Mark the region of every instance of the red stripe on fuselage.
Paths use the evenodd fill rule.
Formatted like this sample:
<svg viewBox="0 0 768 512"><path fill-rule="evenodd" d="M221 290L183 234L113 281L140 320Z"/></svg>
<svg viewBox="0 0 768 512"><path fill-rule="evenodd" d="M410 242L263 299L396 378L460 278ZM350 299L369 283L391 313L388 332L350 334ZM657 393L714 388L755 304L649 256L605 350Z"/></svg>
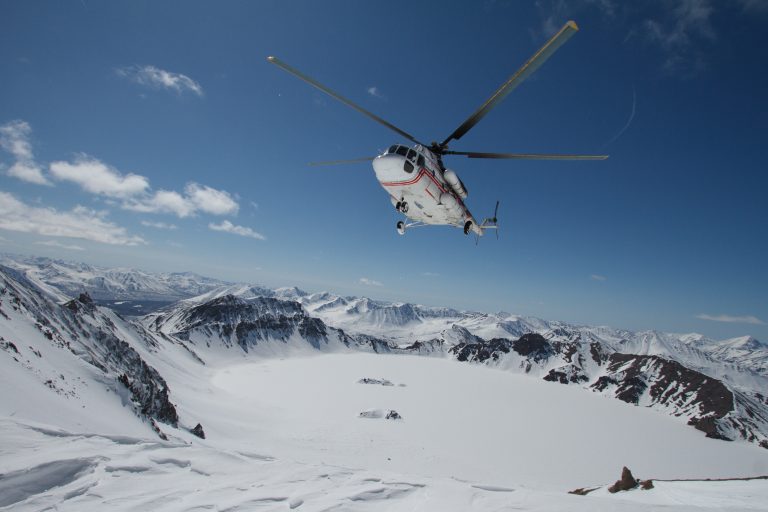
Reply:
<svg viewBox="0 0 768 512"><path fill-rule="evenodd" d="M418 175L413 179L408 181L388 182L381 182L381 186L390 187L405 186L414 184L418 182L424 175L428 176L432 181L443 193L448 192L443 187L439 181L426 168L422 168Z"/></svg>

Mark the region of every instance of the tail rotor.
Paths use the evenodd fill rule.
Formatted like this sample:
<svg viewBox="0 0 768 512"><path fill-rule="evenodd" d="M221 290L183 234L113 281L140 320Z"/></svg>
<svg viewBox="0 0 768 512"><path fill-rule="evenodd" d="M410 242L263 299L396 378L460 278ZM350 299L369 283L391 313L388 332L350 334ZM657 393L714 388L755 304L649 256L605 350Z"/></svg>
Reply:
<svg viewBox="0 0 768 512"><path fill-rule="evenodd" d="M494 229L496 232L496 238L499 239L499 227L497 215L498 215L499 201L497 200L494 211L493 217L487 218L484 219L480 227L484 229Z"/></svg>

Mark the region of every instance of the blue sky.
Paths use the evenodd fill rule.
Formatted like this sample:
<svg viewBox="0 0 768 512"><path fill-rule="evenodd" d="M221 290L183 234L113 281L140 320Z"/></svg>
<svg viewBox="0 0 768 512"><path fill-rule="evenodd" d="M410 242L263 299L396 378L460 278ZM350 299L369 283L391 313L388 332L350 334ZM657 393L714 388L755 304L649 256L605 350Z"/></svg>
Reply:
<svg viewBox="0 0 768 512"><path fill-rule="evenodd" d="M753 0L620 1L312 2L103 2L81 1L0 2L0 250L160 271L189 270L221 278L489 311L500 310L574 322L683 332L694 331L717 337L751 334L768 341L768 273L766 269L768 69L768 4ZM543 67L452 148L476 151L610 153L606 162L477 161L453 157L445 162L459 173L471 193L467 203L478 218L488 214L500 199L501 238L475 241L450 227L423 228L398 237L394 228L398 217L368 164L315 168L306 162L370 156L398 141L398 136L265 62L273 54L425 141L444 139L569 18L582 28Z"/></svg>

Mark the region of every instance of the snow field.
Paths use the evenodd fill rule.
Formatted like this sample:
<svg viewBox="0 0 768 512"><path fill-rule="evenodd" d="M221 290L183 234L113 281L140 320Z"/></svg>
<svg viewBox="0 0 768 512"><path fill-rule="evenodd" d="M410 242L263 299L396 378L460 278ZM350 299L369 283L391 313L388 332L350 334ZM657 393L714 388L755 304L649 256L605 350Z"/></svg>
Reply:
<svg viewBox="0 0 768 512"><path fill-rule="evenodd" d="M184 430L162 426L172 441L162 442L106 392L97 400L88 394L64 403L88 403L86 410L46 409L50 402L34 395L39 408L20 409L16 415L4 407L22 402L3 400L3 416L0 420L0 510L27 511L154 510L165 512L196 510L230 511L273 510L325 511L446 510L638 511L661 506L677 510L763 510L768 500L768 481L659 483L657 490L610 495L602 488L585 497L566 494L567 489L613 482L625 463L640 477L750 476L765 471L766 455L754 446L710 440L675 419L571 388L501 371L437 358L350 353L263 359L218 355L205 367L179 356L186 351L172 346L154 355L168 381L184 424L202 422L208 439L200 440ZM397 409L403 421L358 418L360 411ZM358 384L362 377L389 379L395 386ZM48 424L34 419L48 414ZM98 413L91 405L107 407Z"/></svg>
<svg viewBox="0 0 768 512"><path fill-rule="evenodd" d="M678 419L571 388L505 372L441 359L415 356L362 354L336 354L311 357L268 360L224 367L211 372L211 400L201 404L192 416L201 417L207 432L231 446L252 443L257 451L268 449L273 455L308 462L469 480L508 488L522 484L562 491L578 487L603 484L615 480L624 464L642 478L705 478L751 476L768 473L768 453L750 444L710 440ZM360 412L371 409L396 410L404 417L400 422L359 418ZM383 378L408 386L373 386L356 383L362 377ZM179 402L190 408L196 399L190 395Z"/></svg>

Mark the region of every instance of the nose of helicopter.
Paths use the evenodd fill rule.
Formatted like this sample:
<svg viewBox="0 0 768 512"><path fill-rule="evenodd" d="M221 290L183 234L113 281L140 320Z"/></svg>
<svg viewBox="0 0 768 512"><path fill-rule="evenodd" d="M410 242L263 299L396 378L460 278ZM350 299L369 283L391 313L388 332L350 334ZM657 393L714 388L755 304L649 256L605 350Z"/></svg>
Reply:
<svg viewBox="0 0 768 512"><path fill-rule="evenodd" d="M372 163L377 178L380 182L397 181L402 179L406 174L404 170L404 165L405 157L397 154L385 154L375 158Z"/></svg>

